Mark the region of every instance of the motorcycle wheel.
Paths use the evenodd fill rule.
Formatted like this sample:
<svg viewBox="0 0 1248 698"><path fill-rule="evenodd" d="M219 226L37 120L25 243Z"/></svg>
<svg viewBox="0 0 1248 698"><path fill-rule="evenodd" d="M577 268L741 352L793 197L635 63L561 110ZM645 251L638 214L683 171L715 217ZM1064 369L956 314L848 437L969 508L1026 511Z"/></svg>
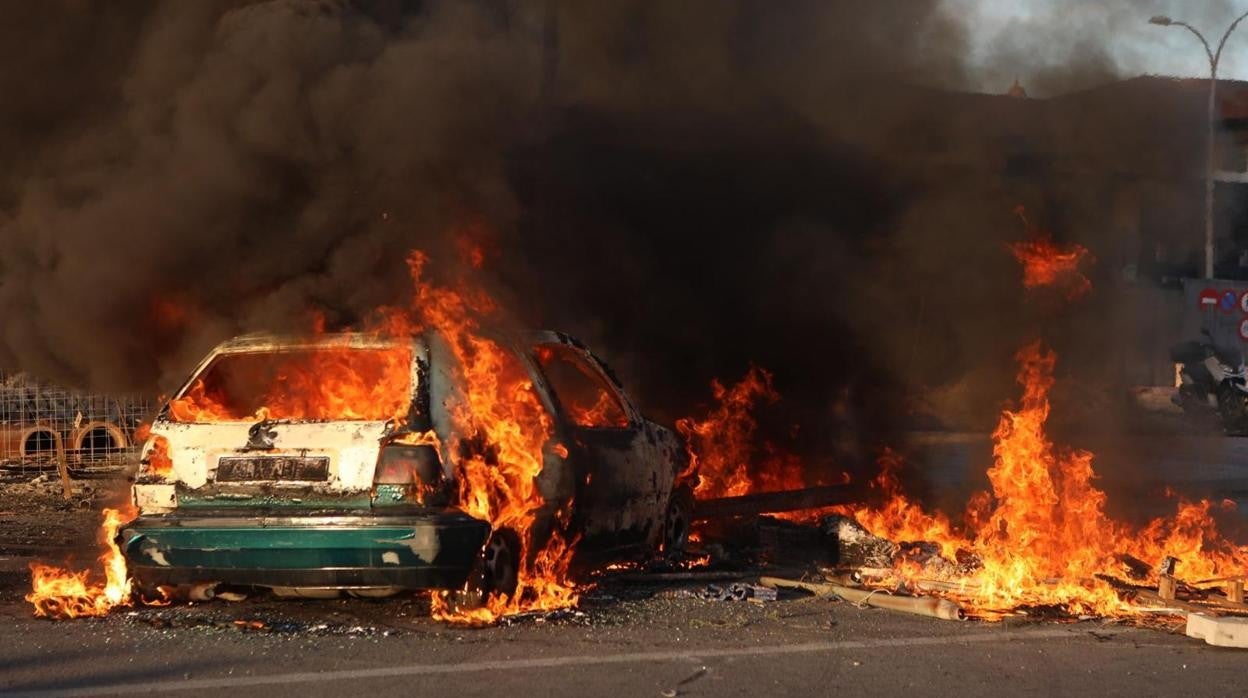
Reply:
<svg viewBox="0 0 1248 698"><path fill-rule="evenodd" d="M1248 430L1248 396L1230 384L1224 384L1218 389L1218 411L1224 430L1229 434L1239 434Z"/></svg>

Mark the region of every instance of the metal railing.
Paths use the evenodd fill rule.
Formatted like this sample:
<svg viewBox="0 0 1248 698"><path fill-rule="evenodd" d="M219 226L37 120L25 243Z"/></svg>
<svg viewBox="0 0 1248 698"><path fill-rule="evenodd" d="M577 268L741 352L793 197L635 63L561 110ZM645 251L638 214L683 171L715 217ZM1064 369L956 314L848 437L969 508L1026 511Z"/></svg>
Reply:
<svg viewBox="0 0 1248 698"><path fill-rule="evenodd" d="M136 460L141 443L136 442L135 431L148 417L153 401L141 396L111 396L69 390L31 379L24 375L0 373L0 473L18 477L55 470L62 453L71 476L84 477L106 475L120 471Z"/></svg>

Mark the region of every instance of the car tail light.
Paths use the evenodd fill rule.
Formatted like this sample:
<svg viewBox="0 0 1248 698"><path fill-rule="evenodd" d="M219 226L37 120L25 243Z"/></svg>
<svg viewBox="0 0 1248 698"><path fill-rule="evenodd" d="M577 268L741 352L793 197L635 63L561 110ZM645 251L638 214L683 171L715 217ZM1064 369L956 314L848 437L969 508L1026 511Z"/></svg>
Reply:
<svg viewBox="0 0 1248 698"><path fill-rule="evenodd" d="M435 504L430 499L443 490L444 480L440 457L436 448L430 445L391 444L382 447L374 478L374 483L379 494L384 490L394 494L400 489L404 495L399 498L423 504Z"/></svg>
<svg viewBox="0 0 1248 698"><path fill-rule="evenodd" d="M442 467L437 450L431 445L411 445L391 444L382 448L375 476L375 484L423 484L427 486L436 486L442 479Z"/></svg>

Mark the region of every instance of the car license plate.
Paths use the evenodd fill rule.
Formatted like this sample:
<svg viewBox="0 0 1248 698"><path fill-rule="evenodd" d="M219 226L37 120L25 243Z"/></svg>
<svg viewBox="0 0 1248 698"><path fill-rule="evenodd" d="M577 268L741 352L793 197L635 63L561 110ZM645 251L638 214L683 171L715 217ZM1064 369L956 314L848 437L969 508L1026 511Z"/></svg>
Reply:
<svg viewBox="0 0 1248 698"><path fill-rule="evenodd" d="M329 457L298 457L264 456L262 457L223 457L219 459L215 480L219 482L238 482L272 480L311 481L323 481L328 479Z"/></svg>

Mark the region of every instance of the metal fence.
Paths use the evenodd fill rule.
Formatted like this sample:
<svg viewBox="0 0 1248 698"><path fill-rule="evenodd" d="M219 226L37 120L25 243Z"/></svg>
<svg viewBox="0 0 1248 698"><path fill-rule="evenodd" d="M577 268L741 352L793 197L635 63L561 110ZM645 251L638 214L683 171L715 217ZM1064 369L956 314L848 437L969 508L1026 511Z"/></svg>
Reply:
<svg viewBox="0 0 1248 698"><path fill-rule="evenodd" d="M142 444L136 442L135 431L149 416L151 401L144 397L122 397L72 391L33 380L22 374L7 374L0 372L0 471L9 476L23 476L55 469L62 453L73 477L91 477L116 473L135 460Z"/></svg>

